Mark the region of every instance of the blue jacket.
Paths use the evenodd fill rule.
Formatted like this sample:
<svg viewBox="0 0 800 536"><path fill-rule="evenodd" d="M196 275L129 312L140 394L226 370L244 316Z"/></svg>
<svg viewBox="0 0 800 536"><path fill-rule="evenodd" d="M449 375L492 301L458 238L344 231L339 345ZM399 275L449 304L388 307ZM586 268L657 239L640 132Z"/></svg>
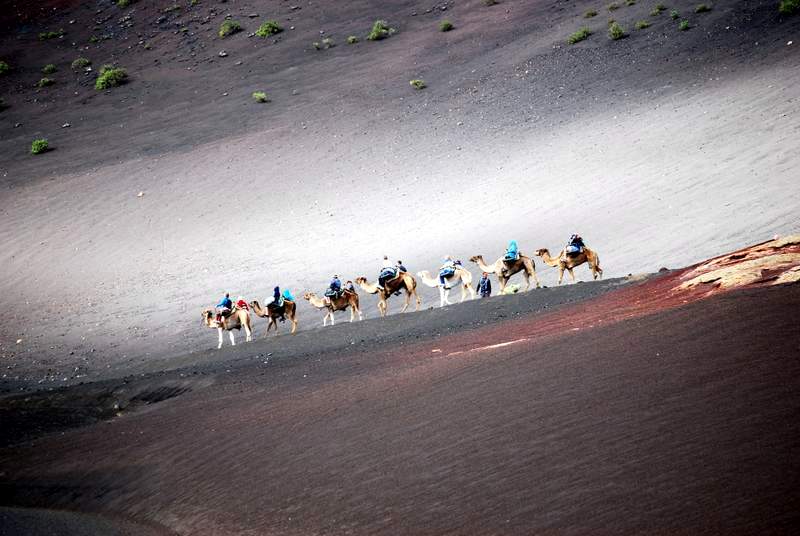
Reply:
<svg viewBox="0 0 800 536"><path fill-rule="evenodd" d="M341 282L339 278L334 278L331 280L330 287L331 289L337 291L337 292L341 290L341 286L342 286Z"/></svg>
<svg viewBox="0 0 800 536"><path fill-rule="evenodd" d="M491 283L489 277L481 277L478 284L477 289L481 296L485 297L491 295Z"/></svg>
<svg viewBox="0 0 800 536"><path fill-rule="evenodd" d="M223 308L232 309L233 307L233 303L231 299L230 298L226 296L215 306L218 308Z"/></svg>
<svg viewBox="0 0 800 536"><path fill-rule="evenodd" d="M515 240L511 240L507 249L506 255L510 257L516 257L518 254L518 246L516 241Z"/></svg>

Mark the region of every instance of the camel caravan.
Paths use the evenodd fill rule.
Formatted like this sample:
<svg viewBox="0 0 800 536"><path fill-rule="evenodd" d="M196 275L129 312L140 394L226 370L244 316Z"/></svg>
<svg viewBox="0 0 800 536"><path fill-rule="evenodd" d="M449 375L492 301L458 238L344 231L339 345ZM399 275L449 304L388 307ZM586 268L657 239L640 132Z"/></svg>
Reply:
<svg viewBox="0 0 800 536"><path fill-rule="evenodd" d="M416 273L425 286L438 289L441 307L452 304L449 297L452 289L460 288L461 302L476 298L476 292L483 298L492 296L490 276L494 276L499 284L499 294L516 293L521 287L508 283L514 275L521 274L525 284L523 292L530 289L532 279L536 288L540 288L533 258L520 252L516 241L512 240L504 255L488 265L481 254L469 258L483 272L477 286L473 289L473 275L460 261L447 255L435 278L427 269ZM378 296L377 308L381 317L388 315L388 298L405 294L405 300L400 312L406 312L413 300L417 312L421 306L421 298L417 291L417 281L400 260L393 264L386 255L376 283L363 276L342 283L338 275L334 275L328 287L321 297L310 291L304 292L303 297L312 306L324 313L322 321L323 326L335 324L334 312L350 310L350 322L363 319L356 285L365 293ZM278 322L291 321L291 335L297 332L296 300L289 290L275 287L272 297L262 305L254 299L248 303L240 296L234 304L228 293L215 307L202 311L203 325L218 332L218 348L222 348L224 331L229 333L231 345L235 345L234 331L244 330L248 342L252 340L252 314L267 319L265 338L273 328L278 336ZM535 255L547 265L559 269L558 284L562 283L565 270L575 283L574 268L587 263L594 280L603 277L597 253L585 246L581 237L575 233L555 258L546 248L536 250Z"/></svg>

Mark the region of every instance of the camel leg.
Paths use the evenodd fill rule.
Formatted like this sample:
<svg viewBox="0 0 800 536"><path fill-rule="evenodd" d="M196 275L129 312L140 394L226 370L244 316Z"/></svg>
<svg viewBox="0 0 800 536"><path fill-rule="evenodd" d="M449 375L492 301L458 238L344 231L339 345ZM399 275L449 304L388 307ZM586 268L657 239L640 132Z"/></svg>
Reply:
<svg viewBox="0 0 800 536"><path fill-rule="evenodd" d="M406 291L405 302L400 312L400 313L404 313L407 309L408 306L410 302L411 297L410 293L407 289Z"/></svg>
<svg viewBox="0 0 800 536"><path fill-rule="evenodd" d="M296 334L297 326L297 321L295 317L293 316L291 320L292 324L292 328L290 333L293 335Z"/></svg>
<svg viewBox="0 0 800 536"><path fill-rule="evenodd" d="M359 321L363 320L363 316L361 310L359 309L357 309L357 313L358 315Z"/></svg>
<svg viewBox="0 0 800 536"><path fill-rule="evenodd" d="M222 328L218 328L218 349L221 349L223 342L223 332Z"/></svg>
<svg viewBox="0 0 800 536"><path fill-rule="evenodd" d="M421 298L415 291L416 301L416 306L415 310L418 312L421 306Z"/></svg>
<svg viewBox="0 0 800 536"><path fill-rule="evenodd" d="M378 306L381 317L385 317L387 312L387 305L386 301L382 299L379 303Z"/></svg>
<svg viewBox="0 0 800 536"><path fill-rule="evenodd" d="M570 276L573 283L577 282L576 281L572 268L568 268L567 270L568 270Z"/></svg>
<svg viewBox="0 0 800 536"><path fill-rule="evenodd" d="M447 302L447 292L443 286L439 286L440 302L440 307L444 307Z"/></svg>
<svg viewBox="0 0 800 536"><path fill-rule="evenodd" d="M525 282L525 287L524 291L527 292L530 288L530 277L527 271L523 271L523 275Z"/></svg>
<svg viewBox="0 0 800 536"><path fill-rule="evenodd" d="M540 282L536 273L535 269L533 269L531 273L532 276L535 282L535 288L540 288Z"/></svg>
<svg viewBox="0 0 800 536"><path fill-rule="evenodd" d="M559 266L559 274L558 283L556 284L560 285L562 284L564 272L564 268L561 266Z"/></svg>
<svg viewBox="0 0 800 536"><path fill-rule="evenodd" d="M335 324L334 315L334 311L333 312L332 310L328 312L331 322L331 326L334 326Z"/></svg>
<svg viewBox="0 0 800 536"><path fill-rule="evenodd" d="M323 327L325 327L327 326L327 322L329 313L327 311L323 318Z"/></svg>
<svg viewBox="0 0 800 536"><path fill-rule="evenodd" d="M229 331L229 336L231 341L231 345L233 346L237 345L235 343L235 337L233 331Z"/></svg>
<svg viewBox="0 0 800 536"><path fill-rule="evenodd" d="M464 287L468 290L470 295L470 299L475 299L476 297L476 293L474 289L473 289L471 285L466 285L466 283Z"/></svg>
<svg viewBox="0 0 800 536"><path fill-rule="evenodd" d="M252 340L252 333L251 329L249 325L245 325L244 328L245 328L246 336L246 342L251 342Z"/></svg>

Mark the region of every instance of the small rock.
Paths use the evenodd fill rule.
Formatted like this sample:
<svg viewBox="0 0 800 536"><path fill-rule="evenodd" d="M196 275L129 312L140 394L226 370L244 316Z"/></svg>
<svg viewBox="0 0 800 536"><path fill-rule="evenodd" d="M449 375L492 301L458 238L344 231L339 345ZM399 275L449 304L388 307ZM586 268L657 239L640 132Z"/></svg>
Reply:
<svg viewBox="0 0 800 536"><path fill-rule="evenodd" d="M462 126L463 124L463 122L462 121L458 121L457 124L457 126Z"/></svg>
<svg viewBox="0 0 800 536"><path fill-rule="evenodd" d="M787 46L790 45L794 44L793 43L793 41L791 40L787 42Z"/></svg>
<svg viewBox="0 0 800 536"><path fill-rule="evenodd" d="M235 62L235 65L242 65L243 62L240 60L239 60Z"/></svg>
<svg viewBox="0 0 800 536"><path fill-rule="evenodd" d="M64 123L62 126L62 128L69 128L71 126L70 123Z"/></svg>
<svg viewBox="0 0 800 536"><path fill-rule="evenodd" d="M136 196L140 198L144 196L144 192L142 191L141 191L137 194L138 195Z"/></svg>
<svg viewBox="0 0 800 536"><path fill-rule="evenodd" d="M251 13L247 15L249 16L247 17L252 18L257 18L259 15L256 13Z"/></svg>
<svg viewBox="0 0 800 536"><path fill-rule="evenodd" d="M223 96L227 96L229 95L228 92L225 92L221 95Z"/></svg>
<svg viewBox="0 0 800 536"><path fill-rule="evenodd" d="M219 58L220 57L227 57L228 55L226 51L223 50L218 53Z"/></svg>
<svg viewBox="0 0 800 536"><path fill-rule="evenodd" d="M21 339L17 339L16 342L17 345L21 344L23 340Z"/></svg>
<svg viewBox="0 0 800 536"><path fill-rule="evenodd" d="M14 126L14 128L18 128L22 126L22 123L15 123Z"/></svg>

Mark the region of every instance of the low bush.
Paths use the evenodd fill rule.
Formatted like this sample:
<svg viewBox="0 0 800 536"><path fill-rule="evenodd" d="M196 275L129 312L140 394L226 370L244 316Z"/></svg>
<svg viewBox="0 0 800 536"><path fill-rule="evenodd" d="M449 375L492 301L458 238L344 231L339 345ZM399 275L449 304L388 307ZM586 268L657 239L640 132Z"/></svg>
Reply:
<svg viewBox="0 0 800 536"><path fill-rule="evenodd" d="M219 29L218 34L220 38L224 38L236 33L242 31L242 27L240 23L234 20L225 20L221 25Z"/></svg>
<svg viewBox="0 0 800 536"><path fill-rule="evenodd" d="M695 13L703 13L711 11L711 7L709 5L705 4L700 4L695 7Z"/></svg>
<svg viewBox="0 0 800 536"><path fill-rule="evenodd" d="M259 26L255 33L255 35L259 37L264 38L277 34L283 31L283 29L276 21L272 20L268 20Z"/></svg>
<svg viewBox="0 0 800 536"><path fill-rule="evenodd" d="M670 14L670 17L674 20L676 20L681 17L680 16L679 12L676 10L672 10Z"/></svg>
<svg viewBox="0 0 800 536"><path fill-rule="evenodd" d="M620 8L620 5L616 3L612 3L607 6L608 11L614 11Z"/></svg>
<svg viewBox="0 0 800 536"><path fill-rule="evenodd" d="M448 20L444 20L440 22L439 26L439 30L442 32L446 32L450 31L454 29L454 26L451 21Z"/></svg>
<svg viewBox="0 0 800 536"><path fill-rule="evenodd" d="M7 62L3 61L0 61L0 75L4 74L10 71L10 66Z"/></svg>
<svg viewBox="0 0 800 536"><path fill-rule="evenodd" d="M42 69L42 73L45 74L52 74L58 70L54 64L46 64Z"/></svg>
<svg viewBox="0 0 800 536"><path fill-rule="evenodd" d="M65 33L63 29L58 30L60 31L54 31L42 32L38 34L39 40L46 40L58 38L62 37Z"/></svg>
<svg viewBox="0 0 800 536"><path fill-rule="evenodd" d="M626 6L632 6L636 4L636 0L626 0Z"/></svg>
<svg viewBox="0 0 800 536"><path fill-rule="evenodd" d="M640 20L635 23L635 28L638 30L646 29L652 25L647 21L645 20Z"/></svg>
<svg viewBox="0 0 800 536"><path fill-rule="evenodd" d="M55 82L54 80L47 77L43 77L38 81L37 86L37 87L41 88L49 86L54 84Z"/></svg>
<svg viewBox="0 0 800 536"><path fill-rule="evenodd" d="M800 0L781 0L779 6L779 12L785 15L789 15L800 12Z"/></svg>
<svg viewBox="0 0 800 536"><path fill-rule="evenodd" d="M368 40L373 41L381 40L386 38L390 36L395 33L395 29L390 27L389 26L387 21L383 20L376 20L370 32L367 37Z"/></svg>
<svg viewBox="0 0 800 536"><path fill-rule="evenodd" d="M569 36L567 42L570 44L575 44L588 38L592 33L587 27L583 27Z"/></svg>
<svg viewBox="0 0 800 536"><path fill-rule="evenodd" d="M100 40L101 39L96 36L92 35L91 37L90 35L89 42L93 44L94 44L100 41Z"/></svg>
<svg viewBox="0 0 800 536"><path fill-rule="evenodd" d="M410 85L415 89L419 90L423 89L427 87L425 82L423 80L419 79L414 79L410 80Z"/></svg>
<svg viewBox="0 0 800 536"><path fill-rule="evenodd" d="M31 153L35 155L40 154L46 152L49 148L49 144L47 139L34 139L31 145Z"/></svg>
<svg viewBox="0 0 800 536"><path fill-rule="evenodd" d="M493 6L498 4L499 3L498 0L483 0L484 5L489 6Z"/></svg>
<svg viewBox="0 0 800 536"><path fill-rule="evenodd" d="M125 8L129 6L132 2L132 0L117 0L116 5L121 8Z"/></svg>
<svg viewBox="0 0 800 536"><path fill-rule="evenodd" d="M593 10L587 10L584 14L584 18L592 18L598 15L597 11Z"/></svg>
<svg viewBox="0 0 800 536"><path fill-rule="evenodd" d="M259 91L257 91L252 93L252 98L258 103L266 103L270 101L270 100L265 92Z"/></svg>
<svg viewBox="0 0 800 536"><path fill-rule="evenodd" d="M685 31L691 28L688 20L682 20L679 24L678 29L681 31Z"/></svg>
<svg viewBox="0 0 800 536"><path fill-rule="evenodd" d="M610 25L608 32L609 38L613 40L618 40L623 38L627 36L623 28L620 24L615 21Z"/></svg>
<svg viewBox="0 0 800 536"><path fill-rule="evenodd" d="M124 69L106 65L101 68L99 75L96 80L95 85L95 90L103 90L118 86L126 82L128 78L127 72Z"/></svg>
<svg viewBox="0 0 800 536"><path fill-rule="evenodd" d="M359 42L359 40L357 36L351 35L349 36L348 36L346 40L348 44L355 44Z"/></svg>
<svg viewBox="0 0 800 536"><path fill-rule="evenodd" d="M321 40L323 48L327 49L331 48L335 46L335 42L332 38L328 37L327 37Z"/></svg>
<svg viewBox="0 0 800 536"><path fill-rule="evenodd" d="M72 62L71 66L73 70L84 69L90 65L91 65L91 61L86 58L80 57Z"/></svg>
<svg viewBox="0 0 800 536"><path fill-rule="evenodd" d="M666 6L664 4L658 3L660 4L656 4L650 13L653 16L658 15L661 13L666 10Z"/></svg>

